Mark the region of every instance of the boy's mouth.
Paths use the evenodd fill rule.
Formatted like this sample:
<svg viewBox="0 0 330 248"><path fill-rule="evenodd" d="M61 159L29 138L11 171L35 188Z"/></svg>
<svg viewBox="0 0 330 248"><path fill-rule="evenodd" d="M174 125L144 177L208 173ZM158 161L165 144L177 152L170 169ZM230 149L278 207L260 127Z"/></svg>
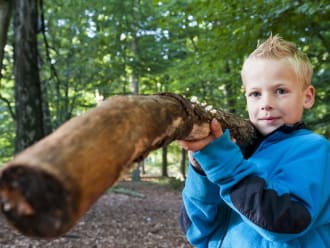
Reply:
<svg viewBox="0 0 330 248"><path fill-rule="evenodd" d="M280 119L280 117L266 117L262 118L259 118L259 121L263 121L269 124L273 123Z"/></svg>

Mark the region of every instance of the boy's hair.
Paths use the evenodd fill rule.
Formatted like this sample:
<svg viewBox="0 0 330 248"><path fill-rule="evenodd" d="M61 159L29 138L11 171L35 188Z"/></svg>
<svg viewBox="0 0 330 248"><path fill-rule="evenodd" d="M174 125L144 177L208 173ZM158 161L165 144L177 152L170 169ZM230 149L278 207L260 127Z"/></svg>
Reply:
<svg viewBox="0 0 330 248"><path fill-rule="evenodd" d="M313 73L313 69L310 61L306 54L305 54L298 49L294 43L285 40L278 35L273 36L271 35L267 40L262 43L258 42L257 48L250 54L245 62L244 62L242 71L243 71L244 65L248 60L253 59L263 58L270 59L286 59L293 65L298 77L301 79L305 87L311 84L311 81Z"/></svg>

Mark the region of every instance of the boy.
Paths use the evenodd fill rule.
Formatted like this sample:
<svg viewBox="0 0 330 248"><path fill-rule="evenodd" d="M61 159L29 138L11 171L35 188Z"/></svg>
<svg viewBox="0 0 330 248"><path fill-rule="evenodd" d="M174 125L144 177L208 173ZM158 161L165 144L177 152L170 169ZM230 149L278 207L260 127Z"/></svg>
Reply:
<svg viewBox="0 0 330 248"><path fill-rule="evenodd" d="M192 142L178 141L181 146L190 151L190 165L185 187L183 191L183 207L181 213L181 224L190 243L196 247L232 247L236 248L255 247L304 247L313 248L330 247L330 142L323 137L313 133L305 127L301 121L304 109L310 109L314 103L315 90L311 84L312 68L308 58L291 43L276 35L269 38L263 43L259 45L243 64L241 75L246 97L249 119L262 135L262 140L250 158L244 159L239 147L232 141L228 130L223 130L216 120L211 121L211 135L204 139Z"/></svg>

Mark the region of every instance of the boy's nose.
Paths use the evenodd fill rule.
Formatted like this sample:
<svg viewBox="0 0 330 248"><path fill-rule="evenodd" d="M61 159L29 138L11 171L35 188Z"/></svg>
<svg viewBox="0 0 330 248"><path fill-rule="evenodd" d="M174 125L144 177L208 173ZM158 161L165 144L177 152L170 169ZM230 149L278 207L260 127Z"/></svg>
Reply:
<svg viewBox="0 0 330 248"><path fill-rule="evenodd" d="M267 110L267 111L272 109L273 107L270 105L264 105L262 108L262 110Z"/></svg>
<svg viewBox="0 0 330 248"><path fill-rule="evenodd" d="M262 99L261 109L264 110L271 110L273 107L273 101L272 97L268 95L264 95Z"/></svg>

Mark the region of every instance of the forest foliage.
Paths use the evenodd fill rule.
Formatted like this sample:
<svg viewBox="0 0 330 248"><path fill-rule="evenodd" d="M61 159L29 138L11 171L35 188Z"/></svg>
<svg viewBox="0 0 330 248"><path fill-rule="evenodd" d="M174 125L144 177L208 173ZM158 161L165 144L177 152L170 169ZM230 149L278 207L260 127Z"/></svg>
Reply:
<svg viewBox="0 0 330 248"><path fill-rule="evenodd" d="M308 54L314 67L313 83L317 90L315 107L306 113L305 121L311 129L330 138L330 58L330 3L324 0L316 1L293 1L285 0L265 1L255 0L247 1L185 0L134 0L130 1L114 0L84 1L80 0L58 0L42 2L39 6L40 31L38 35L39 69L44 100L48 105L49 116L47 125L50 132L66 121L96 106L99 100L119 94L150 94L167 91L181 94L189 98L195 95L200 101L245 117L246 117L245 103L240 80L240 69L245 57L255 48L258 40L264 40L271 34L280 34L283 38L295 42L299 48ZM13 22L8 32L8 38L4 56L0 89L0 162L8 160L14 154L15 128L15 110L13 58L14 48Z"/></svg>

